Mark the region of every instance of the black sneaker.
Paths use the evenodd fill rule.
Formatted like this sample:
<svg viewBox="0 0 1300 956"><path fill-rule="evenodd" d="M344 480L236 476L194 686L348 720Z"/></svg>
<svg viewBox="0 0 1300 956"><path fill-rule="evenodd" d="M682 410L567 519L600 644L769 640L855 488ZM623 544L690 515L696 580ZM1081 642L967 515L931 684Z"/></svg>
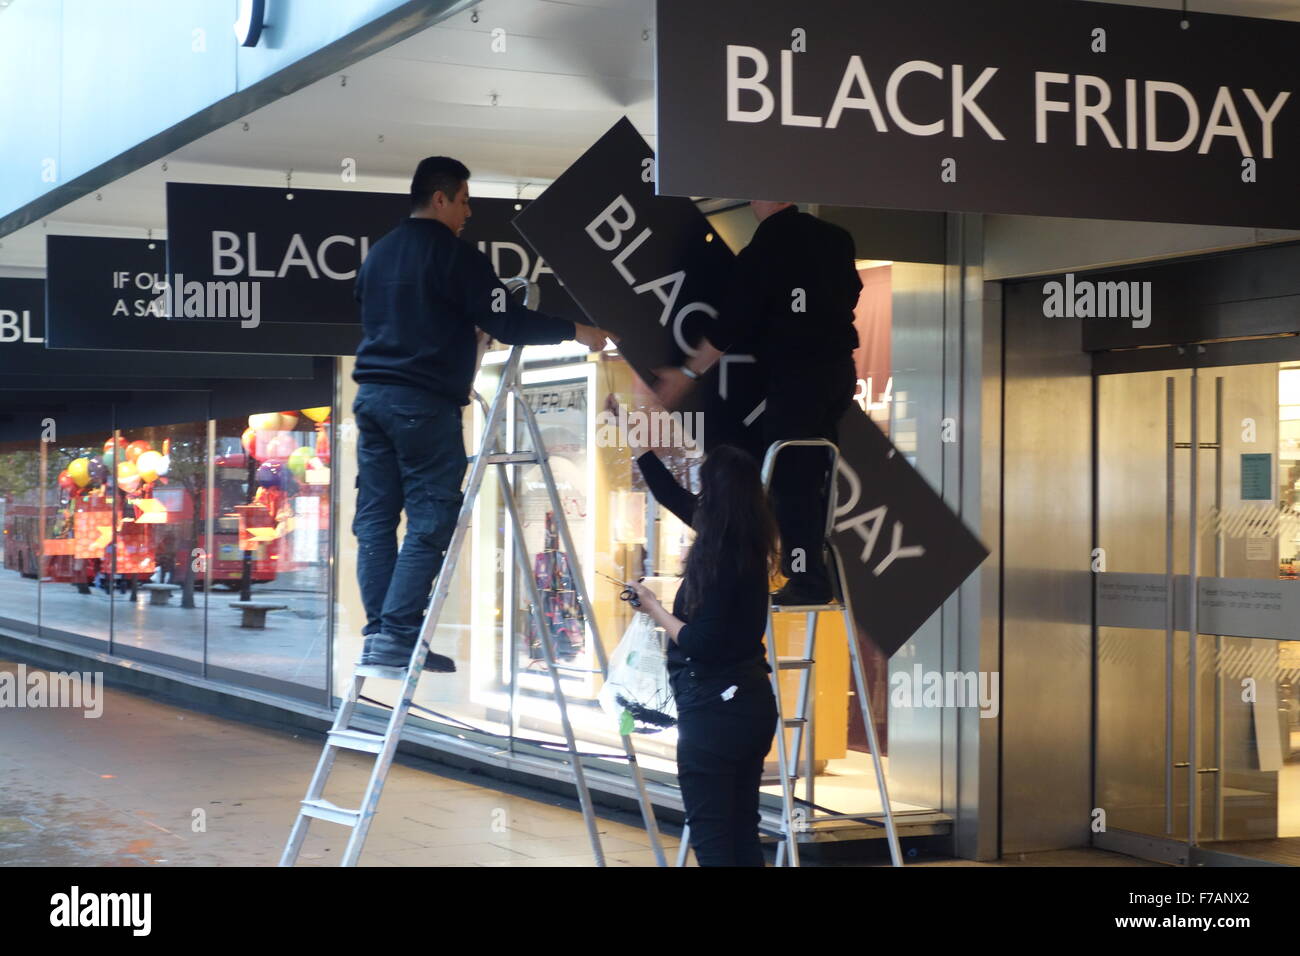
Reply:
<svg viewBox="0 0 1300 956"><path fill-rule="evenodd" d="M383 634L366 637L360 664L364 666L375 666L394 667L404 670L408 668L412 649L408 647L404 648ZM436 673L456 673L456 663L449 657L429 651L426 655L423 670Z"/></svg>

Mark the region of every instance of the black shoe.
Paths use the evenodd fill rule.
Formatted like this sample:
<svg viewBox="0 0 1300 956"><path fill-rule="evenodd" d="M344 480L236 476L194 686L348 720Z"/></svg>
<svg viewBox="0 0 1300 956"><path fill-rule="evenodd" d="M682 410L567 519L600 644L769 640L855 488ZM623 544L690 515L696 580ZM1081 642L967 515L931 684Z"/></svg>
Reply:
<svg viewBox="0 0 1300 956"><path fill-rule="evenodd" d="M837 603L828 584L822 587L798 580L791 580L779 590L771 595L771 604L781 607L804 606L821 606Z"/></svg>
<svg viewBox="0 0 1300 956"><path fill-rule="evenodd" d="M360 664L364 666L377 666L394 667L404 670L409 666L412 648L402 646L384 634L366 637ZM456 673L456 663L450 658L431 651L426 654L423 670L436 673Z"/></svg>

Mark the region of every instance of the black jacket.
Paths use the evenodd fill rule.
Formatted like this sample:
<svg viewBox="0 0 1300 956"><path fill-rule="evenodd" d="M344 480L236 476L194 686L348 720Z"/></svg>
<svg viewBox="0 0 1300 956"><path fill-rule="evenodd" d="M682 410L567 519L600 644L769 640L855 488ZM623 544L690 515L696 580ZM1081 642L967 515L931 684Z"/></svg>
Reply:
<svg viewBox="0 0 1300 956"><path fill-rule="evenodd" d="M712 593L707 594L694 614L687 615L682 588L678 592L672 608L673 615L686 623L667 650L667 668L679 711L713 702L731 684L744 688L766 680L770 671L763 644L769 600L768 582L766 574L742 576L733 563L720 568L718 584ZM637 459L647 484L657 501L688 525L693 521L696 497L679 485L654 452L646 452Z"/></svg>
<svg viewBox="0 0 1300 956"><path fill-rule="evenodd" d="M851 234L839 227L789 206L761 221L749 244L736 257L732 280L720 310L707 332L708 341L725 352L736 348L753 349L768 379L778 378L784 369L808 370L849 357L858 344L853 315L861 289Z"/></svg>
<svg viewBox="0 0 1300 956"><path fill-rule="evenodd" d="M358 350L353 377L357 383L396 384L416 387L465 405L476 371L476 327L507 344L551 344L574 338L574 322L530 311L514 300L493 272L489 258L454 235L448 227L434 219L408 218L371 247L357 276L355 296L360 305L364 334Z"/></svg>

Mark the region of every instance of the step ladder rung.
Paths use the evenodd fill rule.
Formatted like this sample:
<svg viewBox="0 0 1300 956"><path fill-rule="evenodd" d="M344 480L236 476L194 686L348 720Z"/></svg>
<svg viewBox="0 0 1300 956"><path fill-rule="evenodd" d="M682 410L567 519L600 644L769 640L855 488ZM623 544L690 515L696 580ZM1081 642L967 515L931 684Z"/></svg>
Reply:
<svg viewBox="0 0 1300 956"><path fill-rule="evenodd" d="M302 801L300 811L303 815L351 827L356 827L361 817L361 811L340 807L327 800L321 799L310 799Z"/></svg>
<svg viewBox="0 0 1300 956"><path fill-rule="evenodd" d="M779 785L782 779L780 773L764 774L760 779L760 786L772 786ZM786 779L792 782L792 783L802 779L801 775L796 773L786 775Z"/></svg>
<svg viewBox="0 0 1300 956"><path fill-rule="evenodd" d="M376 665L359 665L354 669L354 674L360 677L397 680L404 679L408 671L407 667Z"/></svg>
<svg viewBox="0 0 1300 956"><path fill-rule="evenodd" d="M823 605L783 605L771 604L772 613L809 613L832 612L842 612L844 608L843 604L837 602Z"/></svg>
<svg viewBox="0 0 1300 956"><path fill-rule="evenodd" d="M535 464L539 462L537 454L530 451L528 452L502 453L491 453L486 456L486 461L490 464ZM469 456L468 461L472 463L477 456Z"/></svg>
<svg viewBox="0 0 1300 956"><path fill-rule="evenodd" d="M798 670L808 668L815 664L815 660L811 658L795 657L778 657L778 668L784 670Z"/></svg>
<svg viewBox="0 0 1300 956"><path fill-rule="evenodd" d="M783 719L783 725L788 728L793 727L803 727L808 723L808 719L805 717L788 717Z"/></svg>
<svg viewBox="0 0 1300 956"><path fill-rule="evenodd" d="M328 734L328 741L329 745L340 748L375 754L380 753L383 748L385 740L383 735L370 732L355 730L331 730Z"/></svg>

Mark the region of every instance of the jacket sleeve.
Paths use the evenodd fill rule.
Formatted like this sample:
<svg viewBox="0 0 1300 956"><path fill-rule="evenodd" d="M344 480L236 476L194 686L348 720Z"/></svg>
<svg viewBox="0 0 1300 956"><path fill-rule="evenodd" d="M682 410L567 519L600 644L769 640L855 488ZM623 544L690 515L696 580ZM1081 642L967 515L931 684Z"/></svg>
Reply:
<svg viewBox="0 0 1300 956"><path fill-rule="evenodd" d="M679 485L667 468L653 451L647 451L638 457L637 461L647 485L657 502L669 510L688 526L692 524L696 503L695 495Z"/></svg>
<svg viewBox="0 0 1300 956"><path fill-rule="evenodd" d="M495 274L487 257L466 243L457 241L450 272L464 313L472 323L499 341L512 345L553 344L573 339L576 327L572 321L553 317L526 308L518 303Z"/></svg>

